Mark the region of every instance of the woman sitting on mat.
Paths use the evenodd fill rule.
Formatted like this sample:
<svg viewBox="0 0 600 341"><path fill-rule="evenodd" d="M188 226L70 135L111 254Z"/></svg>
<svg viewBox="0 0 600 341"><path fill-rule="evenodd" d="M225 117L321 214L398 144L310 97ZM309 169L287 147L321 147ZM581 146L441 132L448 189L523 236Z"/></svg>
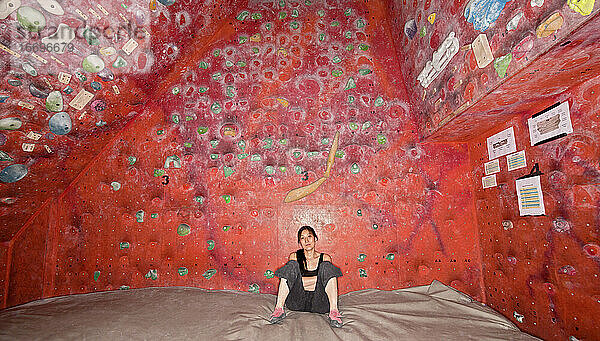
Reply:
<svg viewBox="0 0 600 341"><path fill-rule="evenodd" d="M302 226L298 232L298 242L302 248L290 254L288 262L282 267L276 270L274 274L279 277L280 281L275 309L270 319L270 323L279 323L286 315L283 309L284 303L290 310L321 313L329 313L328 318L331 326L338 328L342 326L341 315L337 308L338 298L337 277L343 276L341 270L331 263L331 257L327 254L319 253L314 249L318 239L313 228L309 226Z"/></svg>

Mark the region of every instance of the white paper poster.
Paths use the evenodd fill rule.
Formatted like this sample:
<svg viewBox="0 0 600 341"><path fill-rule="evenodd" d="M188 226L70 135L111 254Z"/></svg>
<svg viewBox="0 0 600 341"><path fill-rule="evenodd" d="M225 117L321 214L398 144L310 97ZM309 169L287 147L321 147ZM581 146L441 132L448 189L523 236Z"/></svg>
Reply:
<svg viewBox="0 0 600 341"><path fill-rule="evenodd" d="M498 173L500 170L499 160L497 159L495 159L484 164L485 171L485 175L488 175Z"/></svg>
<svg viewBox="0 0 600 341"><path fill-rule="evenodd" d="M531 117L528 121L529 130L531 145L533 146L559 136L568 134L574 132L570 118L569 105L567 101L551 107L542 112Z"/></svg>
<svg viewBox="0 0 600 341"><path fill-rule="evenodd" d="M525 150L523 150L516 153L511 154L506 156L508 168L508 171L510 171L526 167L526 161Z"/></svg>
<svg viewBox="0 0 600 341"><path fill-rule="evenodd" d="M545 215L545 209L543 199L543 194L541 189L540 176L534 176L521 179L516 179L516 188L518 200L520 216L533 215Z"/></svg>
<svg viewBox="0 0 600 341"><path fill-rule="evenodd" d="M482 178L482 184L484 189L494 187L497 187L496 176L495 174L483 177Z"/></svg>
<svg viewBox="0 0 600 341"><path fill-rule="evenodd" d="M487 144L489 159L492 160L505 155L516 152L516 147L515 136L513 127L510 127L494 135L487 138Z"/></svg>

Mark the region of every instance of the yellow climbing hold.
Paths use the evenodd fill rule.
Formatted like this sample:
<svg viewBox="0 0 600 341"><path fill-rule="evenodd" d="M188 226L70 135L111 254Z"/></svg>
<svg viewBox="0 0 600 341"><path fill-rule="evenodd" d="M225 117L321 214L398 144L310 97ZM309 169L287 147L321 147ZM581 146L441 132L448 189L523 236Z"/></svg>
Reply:
<svg viewBox="0 0 600 341"><path fill-rule="evenodd" d="M435 21L436 17L436 13L432 13L428 16L428 20L430 24L433 24Z"/></svg>
<svg viewBox="0 0 600 341"><path fill-rule="evenodd" d="M557 12L548 17L544 22L542 22L539 26L536 31L537 37L540 38L546 37L551 35L561 28L564 22L564 18L559 14L561 13Z"/></svg>
<svg viewBox="0 0 600 341"><path fill-rule="evenodd" d="M249 38L251 42L260 42L261 40L261 34L259 33L253 35Z"/></svg>
<svg viewBox="0 0 600 341"><path fill-rule="evenodd" d="M596 0L568 0L568 6L574 11L579 13L584 16L590 15L594 7L595 1Z"/></svg>
<svg viewBox="0 0 600 341"><path fill-rule="evenodd" d="M278 102L285 108L287 108L289 105L289 101L285 100L287 99L281 98L276 98L277 102Z"/></svg>

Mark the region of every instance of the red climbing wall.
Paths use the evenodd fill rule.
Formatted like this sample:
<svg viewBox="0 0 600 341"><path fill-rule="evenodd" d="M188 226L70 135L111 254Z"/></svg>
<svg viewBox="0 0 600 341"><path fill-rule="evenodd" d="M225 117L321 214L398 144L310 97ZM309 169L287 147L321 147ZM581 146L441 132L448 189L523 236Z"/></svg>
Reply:
<svg viewBox="0 0 600 341"><path fill-rule="evenodd" d="M600 329L590 316L599 312L600 286L600 259L599 254L600 229L600 192L598 185L600 178L600 154L597 147L600 136L600 122L598 92L600 78L596 77L554 97L552 101L569 103L574 132L560 139L531 148L526 119L554 102L532 103L529 110L475 139L470 144L475 181L475 198L482 251L483 271L487 303L514 321L521 328L545 339L566 339L571 335L580 340L592 340L600 334ZM510 126L514 127L518 151L525 150L527 167L507 172L506 157L500 157L500 172L496 174L498 187L482 189L481 178L484 174L483 164L488 161L486 138ZM535 163L539 163L546 215L537 217L520 217L516 195L515 179L529 173ZM521 322L515 319L520 315L524 316Z"/></svg>

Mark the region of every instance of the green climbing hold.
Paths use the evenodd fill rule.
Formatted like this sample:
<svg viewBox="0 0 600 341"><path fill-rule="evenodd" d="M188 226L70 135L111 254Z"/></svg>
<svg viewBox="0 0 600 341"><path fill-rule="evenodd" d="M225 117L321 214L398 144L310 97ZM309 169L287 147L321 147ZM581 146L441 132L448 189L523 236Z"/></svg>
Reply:
<svg viewBox="0 0 600 341"><path fill-rule="evenodd" d="M353 174L358 174L360 172L360 168L358 164L357 163L353 163L350 168L350 172Z"/></svg>
<svg viewBox="0 0 600 341"><path fill-rule="evenodd" d="M261 157L259 154L253 154L251 157L251 161L261 161L262 158Z"/></svg>
<svg viewBox="0 0 600 341"><path fill-rule="evenodd" d="M421 37L424 37L426 35L427 31L425 26L423 26L419 33L420 38Z"/></svg>
<svg viewBox="0 0 600 341"><path fill-rule="evenodd" d="M264 274L265 277L269 279L273 278L274 276L274 272L271 270L266 270Z"/></svg>
<svg viewBox="0 0 600 341"><path fill-rule="evenodd" d="M198 133L202 135L206 133L207 133L208 129L208 127L201 126L197 128Z"/></svg>
<svg viewBox="0 0 600 341"><path fill-rule="evenodd" d="M290 28L294 29L294 30L299 28L299 23L296 21L292 21L292 23L291 21L289 25L290 27Z"/></svg>
<svg viewBox="0 0 600 341"><path fill-rule="evenodd" d="M299 151L294 151L292 154L293 157L297 159L301 157L302 153Z"/></svg>
<svg viewBox="0 0 600 341"><path fill-rule="evenodd" d="M328 138L322 138L321 143L324 145L328 145L330 143L330 139Z"/></svg>
<svg viewBox="0 0 600 341"><path fill-rule="evenodd" d="M371 71L373 70L367 69L359 69L359 74L362 75L367 75L373 72Z"/></svg>
<svg viewBox="0 0 600 341"><path fill-rule="evenodd" d="M351 16L352 14L352 10L351 8L347 8L344 12L344 15L347 16Z"/></svg>
<svg viewBox="0 0 600 341"><path fill-rule="evenodd" d="M320 153L317 151L311 151L307 152L307 157L310 158L311 158L318 155Z"/></svg>
<svg viewBox="0 0 600 341"><path fill-rule="evenodd" d="M195 196L194 199L194 201L199 202L197 203L203 204L204 200L204 197L202 196Z"/></svg>
<svg viewBox="0 0 600 341"><path fill-rule="evenodd" d="M220 77L221 79L222 74L220 72L216 72L211 75L212 80L219 81Z"/></svg>
<svg viewBox="0 0 600 341"><path fill-rule="evenodd" d="M292 10L292 12L291 17L296 18L299 16L299 11L296 9Z"/></svg>
<svg viewBox="0 0 600 341"><path fill-rule="evenodd" d="M89 45L98 45L101 43L100 42L96 34L91 30L86 28L83 32L82 35Z"/></svg>
<svg viewBox="0 0 600 341"><path fill-rule="evenodd" d="M340 57L339 56L335 56L332 58L332 62L335 63L340 63L342 61Z"/></svg>
<svg viewBox="0 0 600 341"><path fill-rule="evenodd" d="M262 147L265 149L269 149L272 148L273 144L273 139L271 138L267 138L262 141L266 144Z"/></svg>
<svg viewBox="0 0 600 341"><path fill-rule="evenodd" d="M129 290L130 288L129 286L125 285L121 285L119 288L119 290Z"/></svg>
<svg viewBox="0 0 600 341"><path fill-rule="evenodd" d="M219 103L215 102L211 105L211 110L214 114L218 114L221 113L222 109Z"/></svg>
<svg viewBox="0 0 600 341"><path fill-rule="evenodd" d="M213 55L214 57L218 57L220 55L221 51L220 49L216 49L213 51Z"/></svg>
<svg viewBox="0 0 600 341"><path fill-rule="evenodd" d="M357 211L357 216L362 216L362 211L363 210L359 209Z"/></svg>
<svg viewBox="0 0 600 341"><path fill-rule="evenodd" d="M377 230L379 228L377 224L373 224L372 227L373 230Z"/></svg>
<svg viewBox="0 0 600 341"><path fill-rule="evenodd" d="M100 275L100 271L95 271L93 275L94 282L95 281L97 281Z"/></svg>
<svg viewBox="0 0 600 341"><path fill-rule="evenodd" d="M349 90L355 88L356 88L357 84L356 86L355 80L351 77L350 77L347 82L345 87L344 90Z"/></svg>
<svg viewBox="0 0 600 341"><path fill-rule="evenodd" d="M208 91L209 88L207 87L199 87L198 90L199 93L206 93L204 92Z"/></svg>
<svg viewBox="0 0 600 341"><path fill-rule="evenodd" d="M364 28L366 25L366 23L364 19L361 18L356 21L356 27L359 29Z"/></svg>
<svg viewBox="0 0 600 341"><path fill-rule="evenodd" d="M254 20L258 20L262 19L262 14L258 12L256 12L252 14L251 18Z"/></svg>
<svg viewBox="0 0 600 341"><path fill-rule="evenodd" d="M137 159L135 156L129 156L128 159L129 165L132 165L136 163Z"/></svg>
<svg viewBox="0 0 600 341"><path fill-rule="evenodd" d="M235 64L231 61L227 60L225 63L226 67L231 67Z"/></svg>
<svg viewBox="0 0 600 341"><path fill-rule="evenodd" d="M142 210L138 210L140 211L136 212L136 220L139 224L140 223L144 222L144 216L145 212Z"/></svg>
<svg viewBox="0 0 600 341"><path fill-rule="evenodd" d="M202 276L207 279L209 279L214 275L216 274L217 270L215 269L209 269L205 271Z"/></svg>
<svg viewBox="0 0 600 341"><path fill-rule="evenodd" d="M287 16L287 12L283 11L279 12L278 18L281 20L285 19Z"/></svg>
<svg viewBox="0 0 600 341"><path fill-rule="evenodd" d="M239 36L238 38L238 42L239 44L243 44L247 42L248 41L248 37L246 36Z"/></svg>
<svg viewBox="0 0 600 341"><path fill-rule="evenodd" d="M155 269L150 269L146 275L145 274L145 278L149 278L153 280L156 280L157 278L157 270Z"/></svg>
<svg viewBox="0 0 600 341"><path fill-rule="evenodd" d="M366 130L372 126L371 122L369 121L365 122L364 122L362 126L362 130Z"/></svg>
<svg viewBox="0 0 600 341"><path fill-rule="evenodd" d="M212 148L216 148L218 146L219 142L219 140L215 140L217 139L209 141L209 144L210 142Z"/></svg>
<svg viewBox="0 0 600 341"><path fill-rule="evenodd" d="M114 62L112 66L115 68L119 68L124 67L128 65L127 61L122 57L120 56L118 56Z"/></svg>
<svg viewBox="0 0 600 341"><path fill-rule="evenodd" d="M185 236L191 233L191 227L187 224L183 223L179 225L177 229L177 234L180 236Z"/></svg>
<svg viewBox="0 0 600 341"><path fill-rule="evenodd" d="M509 54L499 57L494 60L493 65L496 70L497 73L500 78L504 78L506 76L507 70L509 65L512 60L512 53L509 53Z"/></svg>
<svg viewBox="0 0 600 341"><path fill-rule="evenodd" d="M160 177L164 175L165 173L166 172L162 169L155 169L154 172L154 177Z"/></svg>
<svg viewBox="0 0 600 341"><path fill-rule="evenodd" d="M344 38L351 39L352 37L352 33L351 31L347 31L344 36L346 37Z"/></svg>
<svg viewBox="0 0 600 341"><path fill-rule="evenodd" d="M243 67L247 66L247 63L243 61L240 61L236 62L236 65L239 67Z"/></svg>
<svg viewBox="0 0 600 341"><path fill-rule="evenodd" d="M369 45L362 43L363 44L359 44L359 46L358 46L360 50L367 51L369 49Z"/></svg>
<svg viewBox="0 0 600 341"><path fill-rule="evenodd" d="M301 174L302 174L304 170L302 166L297 165L295 166L294 167L296 174L300 175Z"/></svg>
<svg viewBox="0 0 600 341"><path fill-rule="evenodd" d="M181 168L181 159L176 155L170 155L172 156L167 156L167 157L164 164L164 168L171 168L171 166L174 168L178 169Z"/></svg>
<svg viewBox="0 0 600 341"><path fill-rule="evenodd" d="M160 129L162 130L157 130L157 135L161 135L164 134L164 130Z"/></svg>
<svg viewBox="0 0 600 341"><path fill-rule="evenodd" d="M342 150L338 150L335 155L336 158L344 158L345 154L346 153Z"/></svg>
<svg viewBox="0 0 600 341"><path fill-rule="evenodd" d="M273 166L269 165L265 167L265 172L270 175L274 174L275 172L275 168Z"/></svg>
<svg viewBox="0 0 600 341"><path fill-rule="evenodd" d="M254 293L259 294L260 292L260 288L258 284L254 283L252 283L249 287L248 291Z"/></svg>
<svg viewBox="0 0 600 341"><path fill-rule="evenodd" d="M231 225L226 225L222 227L223 231L228 231L231 227Z"/></svg>
<svg viewBox="0 0 600 341"><path fill-rule="evenodd" d="M264 24L266 30L271 30L272 26L272 23L268 22L269 23L265 23L265 26Z"/></svg>
<svg viewBox="0 0 600 341"><path fill-rule="evenodd" d="M357 258L359 262L364 262L367 256L366 254L362 253L361 252Z"/></svg>
<svg viewBox="0 0 600 341"><path fill-rule="evenodd" d="M240 12L236 17L237 20L242 21L246 19L249 15L250 13L248 11L244 10L245 11Z"/></svg>
<svg viewBox="0 0 600 341"><path fill-rule="evenodd" d="M53 112L59 112L63 110L63 99L62 94L58 91L54 91L50 92L46 99L46 109Z"/></svg>
<svg viewBox="0 0 600 341"><path fill-rule="evenodd" d="M188 269L185 267L179 267L178 270L178 274L181 276L187 275L188 273Z"/></svg>
<svg viewBox="0 0 600 341"><path fill-rule="evenodd" d="M190 142L184 142L184 147L189 148L190 148L194 145Z"/></svg>
<svg viewBox="0 0 600 341"><path fill-rule="evenodd" d="M228 177L234 173L235 171L232 167L224 166L223 168L223 172L225 177Z"/></svg>
<svg viewBox="0 0 600 341"><path fill-rule="evenodd" d="M349 95L348 98L348 103L351 104L355 101L355 97L351 95Z"/></svg>
<svg viewBox="0 0 600 341"><path fill-rule="evenodd" d="M180 121L180 116L177 114L173 114L171 117L171 118L173 122L173 123L178 124Z"/></svg>
<svg viewBox="0 0 600 341"><path fill-rule="evenodd" d="M325 40L326 36L324 33L320 33L318 37L319 37L319 41L323 42Z"/></svg>
<svg viewBox="0 0 600 341"><path fill-rule="evenodd" d="M224 199L227 204L231 202L232 198L232 196L230 195L222 195L221 197Z"/></svg>
<svg viewBox="0 0 600 341"><path fill-rule="evenodd" d="M349 122L348 125L350 130L356 130L360 127L359 126L357 123L353 122Z"/></svg>
<svg viewBox="0 0 600 341"><path fill-rule="evenodd" d="M287 167L285 166L280 166L279 168L280 172L285 173L287 169Z"/></svg>
<svg viewBox="0 0 600 341"><path fill-rule="evenodd" d="M385 144L387 141L386 136L380 133L377 136L377 143L380 144Z"/></svg>
<svg viewBox="0 0 600 341"><path fill-rule="evenodd" d="M121 187L121 184L119 182L113 181L112 183L111 181L111 186L114 191L118 191Z"/></svg>
<svg viewBox="0 0 600 341"><path fill-rule="evenodd" d="M120 242L120 248L121 250L125 249L129 249L130 247L130 243L128 242Z"/></svg>
<svg viewBox="0 0 600 341"><path fill-rule="evenodd" d="M226 96L231 98L235 97L235 87L233 86L227 86L226 89Z"/></svg>
<svg viewBox="0 0 600 341"><path fill-rule="evenodd" d="M323 9L319 9L321 10L318 10L317 14L321 17L324 17L325 15L325 11Z"/></svg>
<svg viewBox="0 0 600 341"><path fill-rule="evenodd" d="M343 71L338 69L339 70L333 70L331 73L333 77L341 77L343 75Z"/></svg>
<svg viewBox="0 0 600 341"><path fill-rule="evenodd" d="M336 20L332 21L330 25L333 27L336 27L340 25L340 22Z"/></svg>
<svg viewBox="0 0 600 341"><path fill-rule="evenodd" d="M215 244L214 240L207 240L207 244L208 244L207 248L209 251L214 249L215 248Z"/></svg>
<svg viewBox="0 0 600 341"><path fill-rule="evenodd" d="M237 158L240 160L247 158L250 155L246 153L241 153L237 155Z"/></svg>
<svg viewBox="0 0 600 341"><path fill-rule="evenodd" d="M279 142L281 145L287 145L288 141L288 140L284 138L285 139L280 139Z"/></svg>
<svg viewBox="0 0 600 341"><path fill-rule="evenodd" d="M368 277L365 269L359 269L359 277Z"/></svg>
<svg viewBox="0 0 600 341"><path fill-rule="evenodd" d="M395 256L394 253L387 253L389 254L385 255L385 259L389 260L393 261L391 260L394 260Z"/></svg>
<svg viewBox="0 0 600 341"><path fill-rule="evenodd" d="M238 144L238 148L240 148L242 152L244 152L246 147L246 142L244 140L240 140L239 142L238 140L237 146Z"/></svg>
<svg viewBox="0 0 600 341"><path fill-rule="evenodd" d="M150 215L152 219L154 219L158 218L158 213L153 213Z"/></svg>
<svg viewBox="0 0 600 341"><path fill-rule="evenodd" d="M202 60L199 64L199 68L204 69L208 69L209 65L207 62L203 61Z"/></svg>
<svg viewBox="0 0 600 341"><path fill-rule="evenodd" d="M375 99L374 104L377 107L381 107L384 103L384 101L382 97L380 96Z"/></svg>

